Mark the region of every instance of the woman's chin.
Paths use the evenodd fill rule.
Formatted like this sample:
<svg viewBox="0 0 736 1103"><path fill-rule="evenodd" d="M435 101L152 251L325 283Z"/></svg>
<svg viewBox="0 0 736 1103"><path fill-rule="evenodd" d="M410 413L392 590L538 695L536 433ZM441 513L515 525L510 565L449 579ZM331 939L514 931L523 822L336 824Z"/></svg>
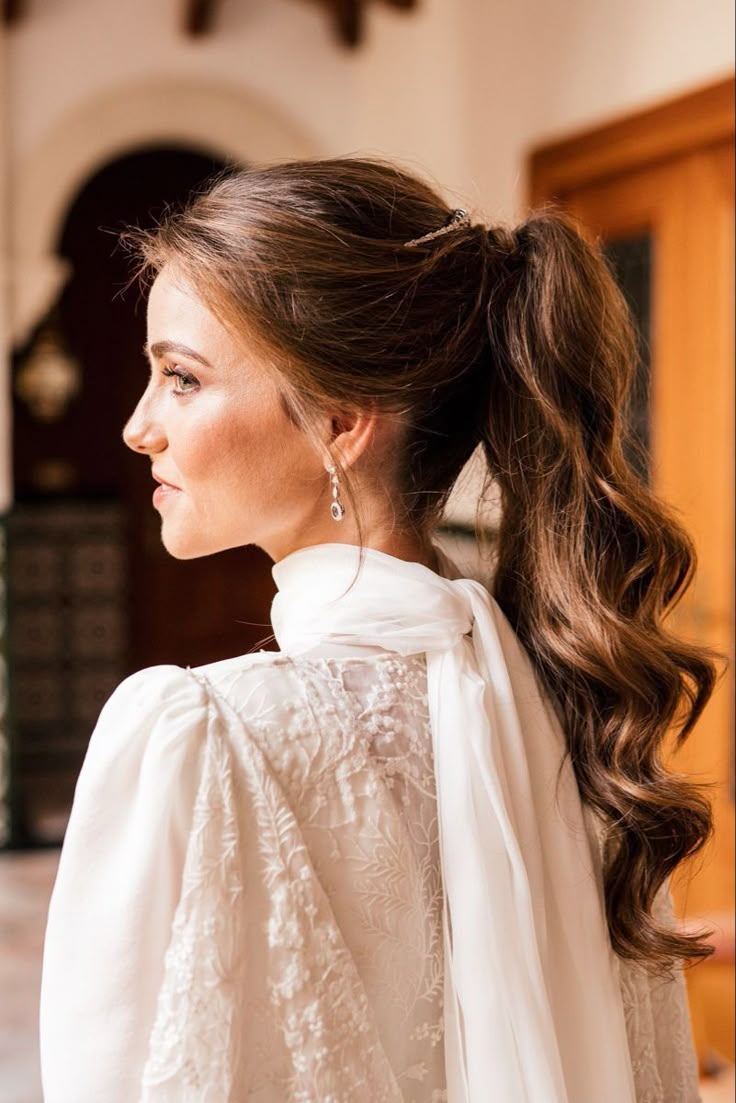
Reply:
<svg viewBox="0 0 736 1103"><path fill-rule="evenodd" d="M198 558L213 554L221 549L215 546L208 546L202 540L181 532L173 530L173 526L167 526L164 521L161 530L161 539L163 546L169 555L178 560L188 560Z"/></svg>
<svg viewBox="0 0 736 1103"><path fill-rule="evenodd" d="M178 560L188 560L210 556L234 547L243 546L247 541L223 542L214 542L202 539L202 532L183 531L182 527L169 524L164 520L161 526L161 541L168 554Z"/></svg>

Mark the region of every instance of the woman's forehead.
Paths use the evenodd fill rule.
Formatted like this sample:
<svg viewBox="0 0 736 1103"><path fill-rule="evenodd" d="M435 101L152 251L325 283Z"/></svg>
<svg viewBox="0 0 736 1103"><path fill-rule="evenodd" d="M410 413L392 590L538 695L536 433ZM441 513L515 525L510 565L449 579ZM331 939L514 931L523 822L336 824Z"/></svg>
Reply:
<svg viewBox="0 0 736 1103"><path fill-rule="evenodd" d="M204 359L212 360L214 351L220 355L227 352L233 342L226 330L198 296L194 288L181 277L165 269L157 275L150 289L147 312L148 346L153 354L159 346L175 344L186 346L198 352Z"/></svg>

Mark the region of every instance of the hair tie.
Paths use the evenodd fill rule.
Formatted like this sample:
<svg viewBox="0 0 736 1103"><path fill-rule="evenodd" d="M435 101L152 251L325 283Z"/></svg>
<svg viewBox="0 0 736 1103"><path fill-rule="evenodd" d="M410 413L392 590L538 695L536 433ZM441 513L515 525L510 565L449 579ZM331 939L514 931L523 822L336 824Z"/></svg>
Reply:
<svg viewBox="0 0 736 1103"><path fill-rule="evenodd" d="M488 227L486 231L486 238L491 249L498 255L501 262L506 263L515 259L524 259L528 242L528 235L527 228L522 224L516 230L502 225Z"/></svg>
<svg viewBox="0 0 736 1103"><path fill-rule="evenodd" d="M470 224L470 218L467 212L463 209L455 209L451 214L448 221L445 225L438 229L404 243L404 247L412 247L425 242L452 231L462 226Z"/></svg>
<svg viewBox="0 0 736 1103"><path fill-rule="evenodd" d="M530 243L530 235L528 223L522 223L512 231L512 235L515 252L522 257L525 256L527 249Z"/></svg>

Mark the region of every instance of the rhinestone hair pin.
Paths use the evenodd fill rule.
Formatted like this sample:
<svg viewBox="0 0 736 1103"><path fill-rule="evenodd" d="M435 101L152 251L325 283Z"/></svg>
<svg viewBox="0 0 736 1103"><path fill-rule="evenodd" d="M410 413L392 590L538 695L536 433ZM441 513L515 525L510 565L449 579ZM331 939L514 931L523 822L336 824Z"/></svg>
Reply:
<svg viewBox="0 0 736 1103"><path fill-rule="evenodd" d="M448 233L462 226L470 224L470 218L467 211L460 209L454 209L447 223L439 229L428 233L422 236L404 243L405 247L413 247L419 244L426 242L444 234Z"/></svg>

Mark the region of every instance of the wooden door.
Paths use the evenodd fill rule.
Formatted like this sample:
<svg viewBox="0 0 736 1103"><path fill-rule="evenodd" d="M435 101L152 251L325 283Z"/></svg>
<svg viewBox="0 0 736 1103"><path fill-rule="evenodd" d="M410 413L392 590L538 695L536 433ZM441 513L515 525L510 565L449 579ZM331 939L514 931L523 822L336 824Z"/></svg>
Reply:
<svg viewBox="0 0 736 1103"><path fill-rule="evenodd" d="M629 118L533 152L530 162L531 204L555 198L573 211L593 239L598 239L612 260L640 325L643 369L648 376L639 398L650 458L648 476L655 491L677 509L697 548L698 568L695 581L669 621L674 631L729 655L729 664L696 730L671 765L700 781L714 782L715 837L704 852L678 869L673 882L676 912L682 918L718 927L719 956L687 971L694 1031L703 1069L720 1053L733 1061L734 981L733 948L734 852L733 614L734 428L733 378L734 346L734 258L733 79Z"/></svg>

